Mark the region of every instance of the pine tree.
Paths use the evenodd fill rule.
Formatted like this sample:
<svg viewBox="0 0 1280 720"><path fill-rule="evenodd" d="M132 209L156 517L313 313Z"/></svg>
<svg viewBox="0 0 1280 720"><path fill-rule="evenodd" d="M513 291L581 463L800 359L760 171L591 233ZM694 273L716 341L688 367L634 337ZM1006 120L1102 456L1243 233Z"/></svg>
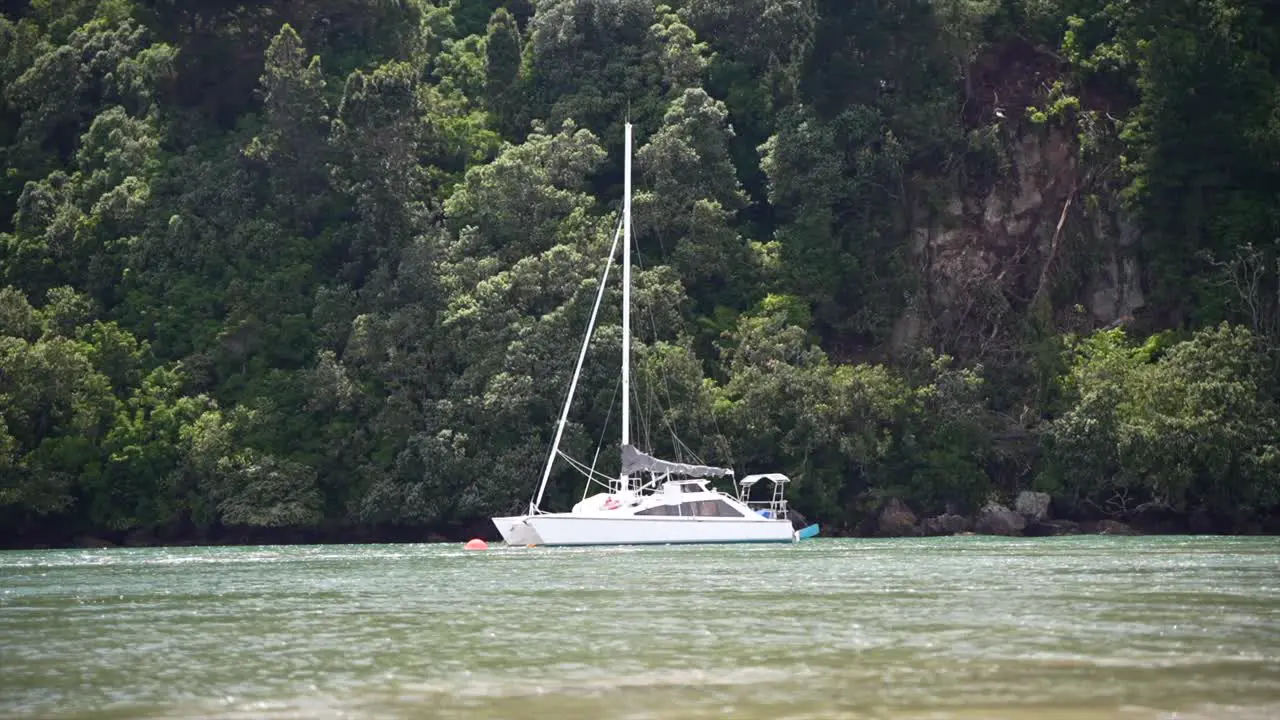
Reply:
<svg viewBox="0 0 1280 720"><path fill-rule="evenodd" d="M517 129L515 116L518 103L514 100L517 93L520 65L521 41L516 20L505 8L499 8L490 18L487 31L486 50L486 99L495 124L503 133L514 134Z"/></svg>

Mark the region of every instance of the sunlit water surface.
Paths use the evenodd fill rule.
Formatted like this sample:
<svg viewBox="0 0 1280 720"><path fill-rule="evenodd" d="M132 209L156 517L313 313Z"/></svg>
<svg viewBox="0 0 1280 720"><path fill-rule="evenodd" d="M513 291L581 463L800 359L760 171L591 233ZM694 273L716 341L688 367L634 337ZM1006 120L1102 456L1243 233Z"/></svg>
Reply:
<svg viewBox="0 0 1280 720"><path fill-rule="evenodd" d="M909 540L812 540L795 545L569 549L505 548L476 552L453 545L407 545L81 550L0 553L0 716L51 718L198 717L241 718L824 718L889 719L1280 718L1280 540L1263 538L1155 538L1079 537L1035 540L959 537Z"/></svg>

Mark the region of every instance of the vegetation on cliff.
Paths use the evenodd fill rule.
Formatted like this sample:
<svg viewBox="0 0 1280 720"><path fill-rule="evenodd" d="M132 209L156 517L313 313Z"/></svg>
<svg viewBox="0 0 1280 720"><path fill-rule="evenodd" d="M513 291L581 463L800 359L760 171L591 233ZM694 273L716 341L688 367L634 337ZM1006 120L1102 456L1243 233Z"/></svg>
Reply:
<svg viewBox="0 0 1280 720"><path fill-rule="evenodd" d="M188 537L226 527L400 528L423 533L472 523L526 504L542 463L604 256L617 220L623 118L636 122L636 402L640 437L658 452L747 469L778 468L794 476L793 505L832 528L851 527L890 496L926 513L967 512L1027 488L1051 493L1060 511L1122 516L1144 506L1258 519L1280 508L1280 16L1254 0L887 0L873 4L820 0L324 0L314 1L33 0L0 20L0 524L7 543L113 531ZM592 350L565 444L578 457L616 458L616 389L619 312L615 294ZM1089 304L1110 257L1139 266L1145 301L1105 316ZM1000 236L956 230L1003 220L990 201L1013 184L1038 201L1035 219ZM1045 167L1055 192L1016 175L1018 146L1053 139L1069 151ZM581 487L570 472L552 478L549 503L569 504Z"/></svg>

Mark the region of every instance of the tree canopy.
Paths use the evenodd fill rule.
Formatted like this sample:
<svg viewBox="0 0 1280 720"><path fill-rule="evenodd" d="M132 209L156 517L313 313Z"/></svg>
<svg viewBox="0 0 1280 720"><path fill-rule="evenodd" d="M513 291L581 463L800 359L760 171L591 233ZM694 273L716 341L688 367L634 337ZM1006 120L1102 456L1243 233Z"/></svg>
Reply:
<svg viewBox="0 0 1280 720"><path fill-rule="evenodd" d="M0 515L8 540L113 531L196 536L216 528L401 528L434 533L521 508L536 485L620 213L622 123L635 123L634 306L637 436L657 452L794 476L793 505L831 527L849 528L887 496L927 512L968 511L1023 489L1047 490L1063 508L1119 516L1143 505L1255 518L1280 509L1280 19L1253 0L889 0L875 4L809 0L376 0L264 1L46 0L12 6L0 29ZM574 456L616 468L620 296L612 279L564 443ZM1146 302L1103 318L1088 298L1114 295L1131 266ZM567 508L582 487L574 470L554 474L547 501Z"/></svg>

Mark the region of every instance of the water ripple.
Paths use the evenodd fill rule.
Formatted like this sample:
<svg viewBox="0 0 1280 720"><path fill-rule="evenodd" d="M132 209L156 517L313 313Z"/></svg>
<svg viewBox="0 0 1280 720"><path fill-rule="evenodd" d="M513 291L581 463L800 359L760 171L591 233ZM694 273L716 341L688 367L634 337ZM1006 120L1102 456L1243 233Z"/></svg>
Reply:
<svg viewBox="0 0 1280 720"><path fill-rule="evenodd" d="M1252 538L1138 538L1082 537L1039 540L967 537L899 540L822 540L781 547L692 547L592 549L498 548L475 554L454 546L412 545L86 550L0 553L0 715L51 718L182 717L235 718L421 717L468 718L832 718L914 720L1129 718L1255 718L1280 717L1280 540Z"/></svg>

